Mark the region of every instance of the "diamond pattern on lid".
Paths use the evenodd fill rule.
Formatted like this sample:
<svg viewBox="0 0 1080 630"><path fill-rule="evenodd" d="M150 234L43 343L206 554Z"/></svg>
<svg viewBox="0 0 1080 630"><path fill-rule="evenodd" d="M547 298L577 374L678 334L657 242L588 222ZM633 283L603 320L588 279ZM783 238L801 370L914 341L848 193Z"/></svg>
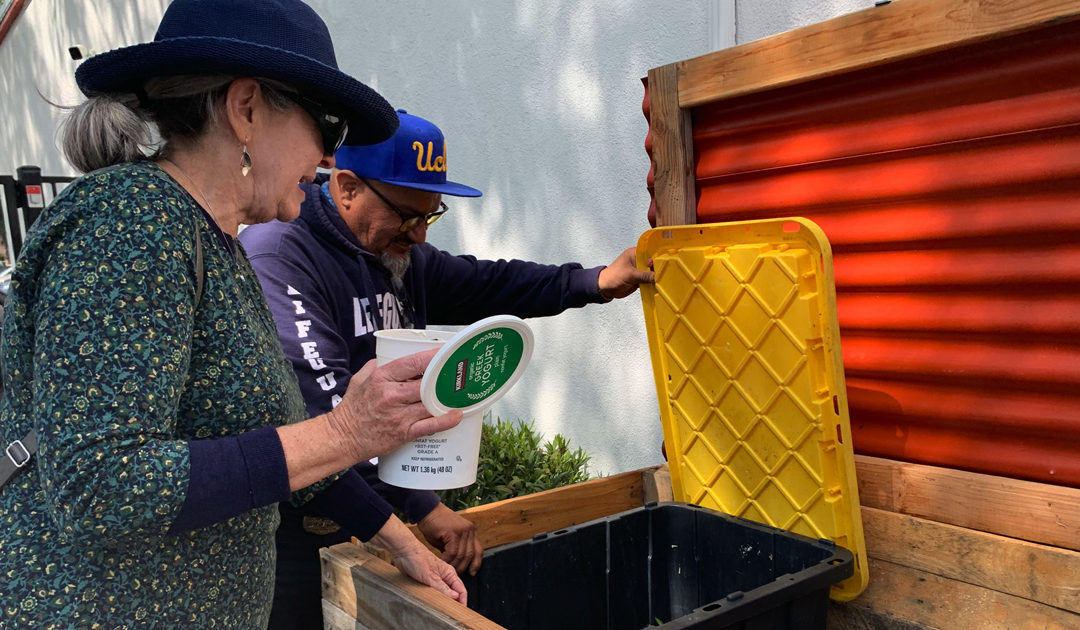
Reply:
<svg viewBox="0 0 1080 630"><path fill-rule="evenodd" d="M639 264L651 259L657 274L656 285L641 287L662 419L676 498L816 538L827 538L850 547L859 559L865 556L850 440L836 440L849 432L832 285L831 253L822 231L802 218L660 228L643 234L637 249ZM832 590L846 600L856 595L866 584L866 561L862 561L855 577Z"/></svg>

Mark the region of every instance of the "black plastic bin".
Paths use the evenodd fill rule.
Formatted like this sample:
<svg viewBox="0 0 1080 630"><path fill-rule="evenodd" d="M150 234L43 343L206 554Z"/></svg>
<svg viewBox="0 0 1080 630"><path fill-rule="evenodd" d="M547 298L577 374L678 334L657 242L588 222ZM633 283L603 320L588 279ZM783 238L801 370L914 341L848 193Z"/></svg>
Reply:
<svg viewBox="0 0 1080 630"><path fill-rule="evenodd" d="M481 571L474 577L463 576L469 595L469 608L512 630L623 630L658 626L666 628L811 629L825 627L830 586L854 574L853 554L829 541L814 539L685 503L661 503L639 508L486 551Z"/></svg>

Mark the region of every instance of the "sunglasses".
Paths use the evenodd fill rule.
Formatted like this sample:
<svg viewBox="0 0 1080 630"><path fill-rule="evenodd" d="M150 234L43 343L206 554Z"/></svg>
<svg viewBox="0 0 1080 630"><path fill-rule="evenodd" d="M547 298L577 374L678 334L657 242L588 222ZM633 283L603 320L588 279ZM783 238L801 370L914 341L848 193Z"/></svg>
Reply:
<svg viewBox="0 0 1080 630"><path fill-rule="evenodd" d="M368 179L362 179L370 190L391 210L401 218L402 222L399 228L399 233L405 233L423 224L430 226L449 210L448 206L444 202L440 201L439 205L440 209L431 213L418 215L406 213L400 209L375 188Z"/></svg>
<svg viewBox="0 0 1080 630"><path fill-rule="evenodd" d="M339 115L327 112L321 104L309 98L294 92L282 91L281 93L306 111L315 121L322 136L324 155L334 155L342 144L347 134L348 128L347 120Z"/></svg>

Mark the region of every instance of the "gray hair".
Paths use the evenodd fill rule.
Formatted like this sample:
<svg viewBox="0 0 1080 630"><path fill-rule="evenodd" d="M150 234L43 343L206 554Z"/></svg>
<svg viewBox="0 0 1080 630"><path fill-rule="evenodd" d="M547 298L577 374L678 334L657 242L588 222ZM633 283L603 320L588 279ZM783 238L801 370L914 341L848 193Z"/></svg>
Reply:
<svg viewBox="0 0 1080 630"><path fill-rule="evenodd" d="M384 251L380 256L380 261L386 269L390 272L392 280L395 284L395 288L402 289L402 279L409 268L411 261L411 256L407 254L403 256L394 255Z"/></svg>
<svg viewBox="0 0 1080 630"><path fill-rule="evenodd" d="M96 95L71 109L62 127L62 148L69 162L82 173L117 164L149 158L167 157L175 140L195 140L221 122L223 98L229 86L237 77L217 74L213 75L183 75L151 78L144 85L141 93L116 93ZM266 101L273 110L287 110L292 104L282 93L293 89L276 81L259 79Z"/></svg>

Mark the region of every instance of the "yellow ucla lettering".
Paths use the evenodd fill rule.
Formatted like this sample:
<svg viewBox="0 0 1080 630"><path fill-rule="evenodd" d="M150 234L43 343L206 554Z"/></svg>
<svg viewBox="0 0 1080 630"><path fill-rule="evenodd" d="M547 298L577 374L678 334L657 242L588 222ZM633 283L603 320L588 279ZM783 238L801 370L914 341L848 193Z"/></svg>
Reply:
<svg viewBox="0 0 1080 630"><path fill-rule="evenodd" d="M418 151L417 160L417 170L421 172L425 170L423 165L424 149L423 144L418 141L414 141L412 145L412 149Z"/></svg>
<svg viewBox="0 0 1080 630"><path fill-rule="evenodd" d="M427 156L425 164L422 170L426 171L430 171L434 170L432 167L431 162L433 151L433 143L429 141L427 145Z"/></svg>
<svg viewBox="0 0 1080 630"><path fill-rule="evenodd" d="M443 154L435 158L435 170L439 172L446 172L446 145L444 140L443 144L442 153Z"/></svg>
<svg viewBox="0 0 1080 630"><path fill-rule="evenodd" d="M431 171L446 172L445 150L446 152L445 141L443 143L443 155L434 158L434 165L432 160L434 149L433 142L427 142L426 151L424 146L420 141L415 141L412 145L412 149L417 151L417 169L422 172Z"/></svg>

